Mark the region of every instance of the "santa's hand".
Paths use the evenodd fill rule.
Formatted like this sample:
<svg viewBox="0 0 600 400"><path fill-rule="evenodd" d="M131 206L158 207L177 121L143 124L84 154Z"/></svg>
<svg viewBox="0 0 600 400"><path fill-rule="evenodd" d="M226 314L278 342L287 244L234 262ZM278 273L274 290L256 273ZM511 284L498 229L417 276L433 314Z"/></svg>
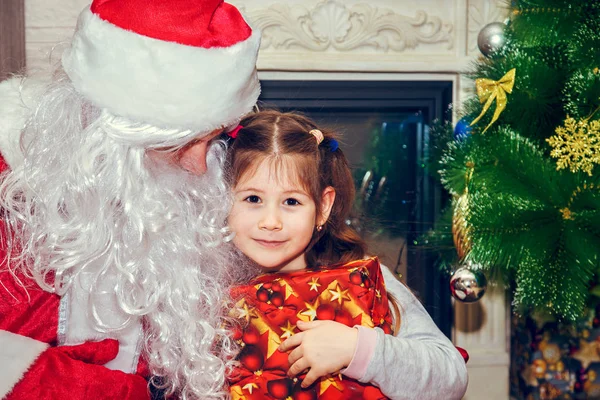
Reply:
<svg viewBox="0 0 600 400"><path fill-rule="evenodd" d="M279 346L279 350L283 352L291 351L288 358L290 366L288 376L293 377L308 369L309 370L302 383L302 387L307 387L313 383L319 378L337 372L350 364L357 344L358 336L358 330L333 321L316 321L308 322L298 321L297 325L301 332L290 337Z"/></svg>
<svg viewBox="0 0 600 400"><path fill-rule="evenodd" d="M46 348L34 359L32 365L26 366L26 372L8 392L4 400L63 399L78 400L103 399L143 400L150 399L146 380L141 376L108 369L102 365L115 358L118 352L118 341L111 339L107 339L99 342L90 342L75 346L63 346ZM18 341L22 343L36 346L40 343L22 336Z"/></svg>
<svg viewBox="0 0 600 400"><path fill-rule="evenodd" d="M119 350L119 344L117 340L113 339L107 339L97 342L87 342L79 345L67 346L62 346L50 348L45 352L57 352L62 353L73 359L85 362L90 364L103 365L116 358Z"/></svg>

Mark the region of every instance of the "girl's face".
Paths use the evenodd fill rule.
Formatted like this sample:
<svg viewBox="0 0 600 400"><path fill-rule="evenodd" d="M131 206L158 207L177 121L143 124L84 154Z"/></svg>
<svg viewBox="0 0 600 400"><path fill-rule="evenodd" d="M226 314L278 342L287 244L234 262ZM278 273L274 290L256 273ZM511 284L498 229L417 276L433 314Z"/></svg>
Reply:
<svg viewBox="0 0 600 400"><path fill-rule="evenodd" d="M324 223L328 216L335 197L333 189L329 188L323 209L325 213L318 218L315 202L304 188L288 172L292 167L282 163L280 168L275 168L267 161L263 160L254 168L250 168L241 178L234 189L234 204L228 219L229 225L235 235L233 242L243 253L263 268L272 271L293 271L307 268L304 253L311 240L316 226Z"/></svg>

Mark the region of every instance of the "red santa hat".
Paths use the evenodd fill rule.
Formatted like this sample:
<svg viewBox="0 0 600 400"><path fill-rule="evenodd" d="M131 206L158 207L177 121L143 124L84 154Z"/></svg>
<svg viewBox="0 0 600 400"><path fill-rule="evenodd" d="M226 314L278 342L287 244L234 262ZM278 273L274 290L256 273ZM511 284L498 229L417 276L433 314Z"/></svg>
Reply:
<svg viewBox="0 0 600 400"><path fill-rule="evenodd" d="M161 127L193 129L206 134L215 129L236 124L254 106L260 91L255 65L260 41L260 33L252 30L235 7L220 0L94 0L90 7L81 12L71 46L63 53L62 64L77 90L93 103L115 115Z"/></svg>

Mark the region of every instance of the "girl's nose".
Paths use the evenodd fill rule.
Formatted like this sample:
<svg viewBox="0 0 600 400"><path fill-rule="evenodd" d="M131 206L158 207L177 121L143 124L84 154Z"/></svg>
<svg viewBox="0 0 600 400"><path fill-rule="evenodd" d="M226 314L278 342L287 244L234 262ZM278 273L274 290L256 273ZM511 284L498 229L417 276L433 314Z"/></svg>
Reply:
<svg viewBox="0 0 600 400"><path fill-rule="evenodd" d="M259 222L259 229L264 230L272 231L273 230L282 230L282 222L278 212L274 210L269 207L266 207L264 212Z"/></svg>

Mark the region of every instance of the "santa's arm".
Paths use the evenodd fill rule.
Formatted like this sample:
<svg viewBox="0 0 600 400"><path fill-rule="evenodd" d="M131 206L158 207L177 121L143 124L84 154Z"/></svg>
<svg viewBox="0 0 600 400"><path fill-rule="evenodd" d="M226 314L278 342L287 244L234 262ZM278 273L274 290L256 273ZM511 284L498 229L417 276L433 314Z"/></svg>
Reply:
<svg viewBox="0 0 600 400"><path fill-rule="evenodd" d="M58 319L60 299L57 295L44 291L32 281L20 274L13 274L5 269L0 275L0 398L11 400L56 399L84 400L95 399L148 399L147 384L142 376L108 369L103 365L116 357L119 350L119 343L111 338L100 342L89 342L76 346L54 346L57 341ZM7 267L0 264L0 269Z"/></svg>
<svg viewBox="0 0 600 400"><path fill-rule="evenodd" d="M116 340L108 339L98 342L88 342L81 345L53 347L33 339L6 331L0 331L0 372L0 397L6 400L65 399L77 400L104 399L142 400L150 398L146 380L138 375L108 369L102 365L116 357L119 345Z"/></svg>
<svg viewBox="0 0 600 400"><path fill-rule="evenodd" d="M81 400L98 399L148 399L147 383L142 376L109 369L103 365L115 358L119 351L119 343L111 338L100 342L89 342L76 346L55 346L57 339L60 299L57 295L45 291L21 274L13 273L6 269L6 264L0 267L0 303L0 398L8 400L59 399ZM1 253L7 246L0 246ZM2 253L0 260L7 260Z"/></svg>

